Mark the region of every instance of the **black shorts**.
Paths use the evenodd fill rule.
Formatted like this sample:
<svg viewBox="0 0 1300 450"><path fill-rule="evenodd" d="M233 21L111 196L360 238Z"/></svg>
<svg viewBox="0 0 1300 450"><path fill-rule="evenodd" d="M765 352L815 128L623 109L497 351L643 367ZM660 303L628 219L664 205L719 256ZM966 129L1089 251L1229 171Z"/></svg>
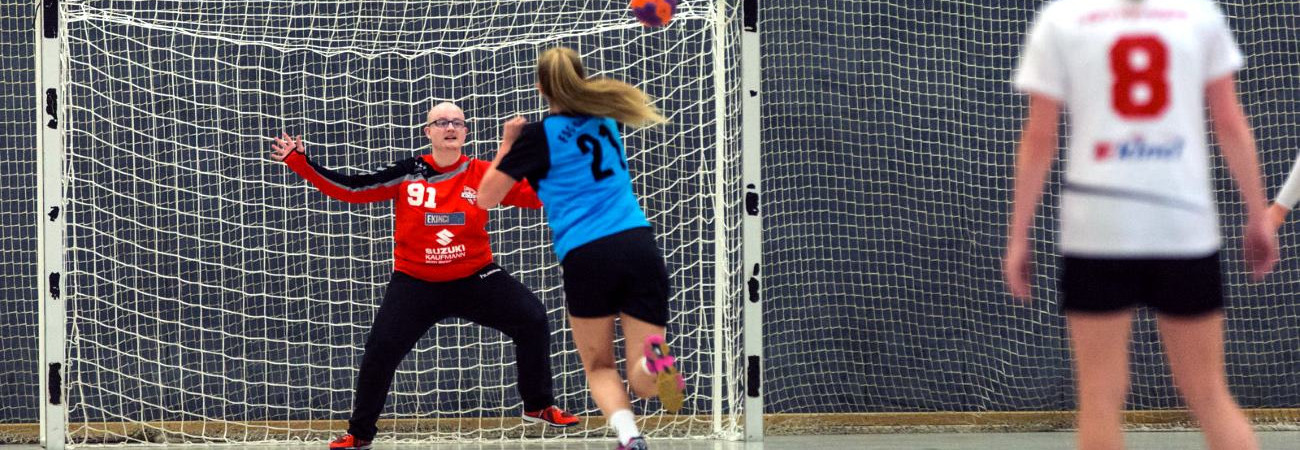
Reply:
<svg viewBox="0 0 1300 450"><path fill-rule="evenodd" d="M569 251L562 262L564 289L569 315L584 318L606 317L624 313L655 325L666 326L668 318L669 281L663 257L655 242L655 236L649 227L639 227L620 232L582 245Z"/></svg>
<svg viewBox="0 0 1300 450"><path fill-rule="evenodd" d="M1146 305L1163 314L1179 316L1194 316L1222 309L1224 302L1219 252L1209 256L1189 259L1101 258L1064 257L1060 285L1063 310L1073 312L1104 312L1117 311L1140 305Z"/></svg>

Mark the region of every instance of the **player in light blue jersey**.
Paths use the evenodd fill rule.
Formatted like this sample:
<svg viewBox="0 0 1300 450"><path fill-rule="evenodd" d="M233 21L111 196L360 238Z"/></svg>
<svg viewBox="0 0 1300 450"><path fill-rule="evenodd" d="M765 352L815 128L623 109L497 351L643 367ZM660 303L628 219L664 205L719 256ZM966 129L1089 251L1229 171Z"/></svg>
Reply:
<svg viewBox="0 0 1300 450"><path fill-rule="evenodd" d="M616 317L624 330L627 359L633 367L626 368L629 383L640 398L658 397L666 410L676 413L682 406L685 381L676 369L664 337L668 315L669 284L664 260L632 187L619 125L646 126L664 122L645 94L629 84L606 78L588 78L577 52L563 47L544 51L537 64L538 88L551 106L548 114L541 122L529 123L518 117L506 123L500 148L478 191L478 206L486 209L495 206L518 180L527 179L537 189L554 235L554 247L563 268L564 289L572 330L593 398L619 436L619 449L647 449L647 445L637 429L622 379L616 367L613 344Z"/></svg>

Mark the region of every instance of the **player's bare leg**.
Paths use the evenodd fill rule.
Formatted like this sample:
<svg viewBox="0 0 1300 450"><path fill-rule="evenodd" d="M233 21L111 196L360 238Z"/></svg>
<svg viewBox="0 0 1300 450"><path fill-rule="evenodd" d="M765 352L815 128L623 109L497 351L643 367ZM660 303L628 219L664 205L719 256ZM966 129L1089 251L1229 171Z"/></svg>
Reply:
<svg viewBox="0 0 1300 450"><path fill-rule="evenodd" d="M580 356L593 400L606 416L617 410L630 409L630 404L622 379L616 367L613 343L615 336L615 317L584 318L569 316L576 347Z"/></svg>
<svg viewBox="0 0 1300 450"><path fill-rule="evenodd" d="M658 397L665 410L675 414L681 409L683 401L684 380L679 372L665 341L665 327L657 325L623 314L620 318L625 338L626 372L634 393L639 397L646 398Z"/></svg>
<svg viewBox="0 0 1300 450"><path fill-rule="evenodd" d="M624 384L615 364L613 341L615 337L615 317L585 318L569 316L575 343L582 361L591 396L618 434L620 443L619 449L640 449L646 445L636 425Z"/></svg>
<svg viewBox="0 0 1300 450"><path fill-rule="evenodd" d="M1083 450L1124 450L1123 425L1123 408L1129 389L1129 344L1133 309L1128 310L1106 313L1067 313L1067 323L1075 364L1078 398L1078 449Z"/></svg>
<svg viewBox="0 0 1300 450"><path fill-rule="evenodd" d="M1259 448L1256 437L1248 420L1229 392L1224 365L1223 312L1215 312L1193 317L1183 317L1160 315L1157 322L1173 373L1175 384L1203 429L1210 450L1254 450Z"/></svg>

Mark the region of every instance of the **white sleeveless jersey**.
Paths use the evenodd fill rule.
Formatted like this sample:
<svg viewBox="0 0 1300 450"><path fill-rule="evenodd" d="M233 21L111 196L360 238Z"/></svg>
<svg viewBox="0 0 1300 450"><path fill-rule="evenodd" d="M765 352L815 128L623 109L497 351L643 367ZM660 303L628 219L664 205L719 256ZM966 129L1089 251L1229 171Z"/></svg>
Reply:
<svg viewBox="0 0 1300 450"><path fill-rule="evenodd" d="M1069 111L1070 131L1065 163L1060 250L1066 255L1091 257L1192 257L1209 255L1221 246L1212 190L1204 108L1206 83L1236 72L1244 62L1219 7L1206 0L1058 0L1043 8L1029 35L1014 81L1018 90L1042 94L1061 101Z"/></svg>

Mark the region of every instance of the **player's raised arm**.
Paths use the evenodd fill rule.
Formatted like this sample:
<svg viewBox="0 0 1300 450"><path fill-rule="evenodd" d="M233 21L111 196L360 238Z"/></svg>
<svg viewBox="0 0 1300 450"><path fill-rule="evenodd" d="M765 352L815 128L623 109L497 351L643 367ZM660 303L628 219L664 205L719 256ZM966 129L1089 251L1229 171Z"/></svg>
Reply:
<svg viewBox="0 0 1300 450"><path fill-rule="evenodd" d="M502 140L490 167L485 174L478 190L478 207L485 209L490 209L500 204L505 197L520 180L510 176L499 169L503 159L507 156L526 123L526 119L522 117L515 117L504 124Z"/></svg>
<svg viewBox="0 0 1300 450"><path fill-rule="evenodd" d="M273 161L284 162L292 170L327 196L350 203L365 203L389 200L395 196L403 175L409 168L398 163L376 172L358 175L349 175L340 173L312 162L306 155L305 145L300 136L292 137L285 133L275 139L270 157Z"/></svg>

